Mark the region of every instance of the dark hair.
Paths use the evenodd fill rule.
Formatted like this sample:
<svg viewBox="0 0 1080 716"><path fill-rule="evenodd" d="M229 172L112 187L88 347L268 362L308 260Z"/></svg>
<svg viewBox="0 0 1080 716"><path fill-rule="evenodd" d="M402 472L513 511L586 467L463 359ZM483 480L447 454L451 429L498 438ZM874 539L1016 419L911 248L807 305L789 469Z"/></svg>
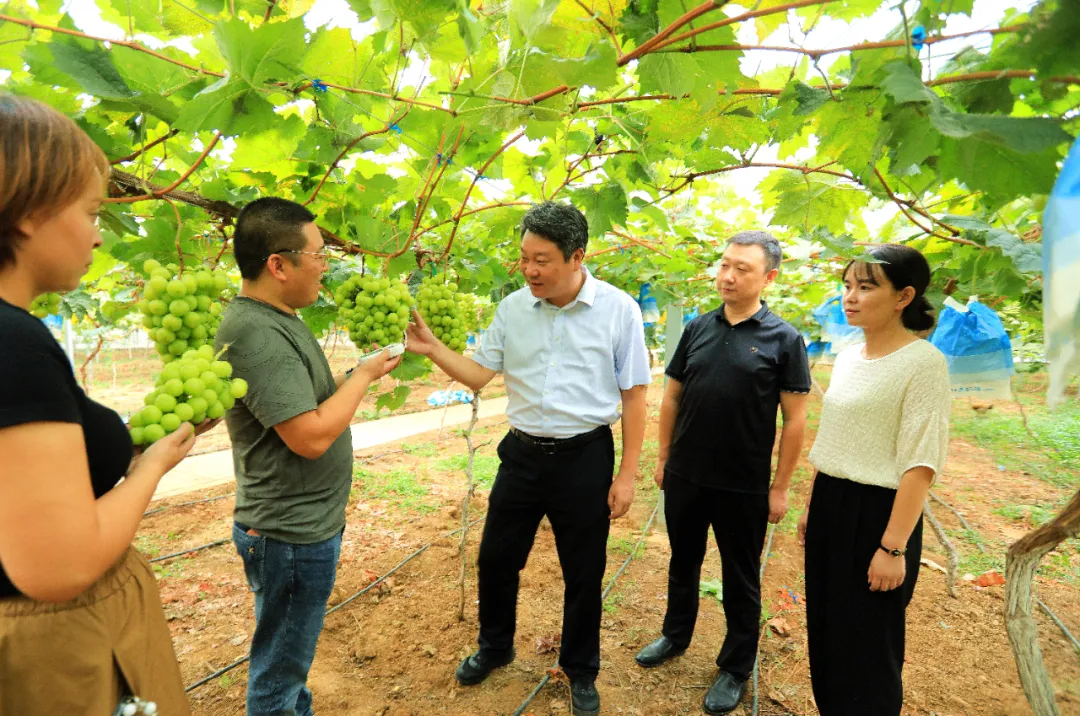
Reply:
<svg viewBox="0 0 1080 716"><path fill-rule="evenodd" d="M865 274L854 276L858 280L880 286L879 276L884 276L893 287L899 291L911 286L915 291L914 299L904 308L900 318L905 328L915 332L921 332L931 330L935 323L933 308L925 296L931 277L931 269L925 257L917 250L909 246L898 244L884 244L870 247L867 252L879 263L869 263L855 259L846 266L842 275L846 276L849 269L855 266L857 271L861 268L865 268Z"/></svg>
<svg viewBox="0 0 1080 716"><path fill-rule="evenodd" d="M782 251L779 241L769 232L758 230L750 230L737 233L728 239L728 245L755 245L761 247L765 254L766 260L766 272L779 268L782 260Z"/></svg>
<svg viewBox="0 0 1080 716"><path fill-rule="evenodd" d="M238 216L233 237L234 256L242 277L250 280L257 279L262 273L269 255L286 250L299 251L304 249L305 238L302 232L303 226L314 221L316 217L307 209L298 203L280 198L266 197L254 201L246 205ZM290 261L296 262L299 257L287 254Z"/></svg>
<svg viewBox="0 0 1080 716"><path fill-rule="evenodd" d="M34 99L2 93L0 97L0 269L15 262L16 244L25 237L17 226L26 219L57 212L65 208L82 195L91 181L98 181L102 196L105 192L105 179L109 176L110 166L105 154L72 119Z"/></svg>
<svg viewBox="0 0 1080 716"><path fill-rule="evenodd" d="M556 244L562 252L565 260L569 260L577 249L586 250L588 238L588 223L581 211L569 204L546 201L534 205L527 211L521 222L521 237L523 238L526 232L531 232Z"/></svg>

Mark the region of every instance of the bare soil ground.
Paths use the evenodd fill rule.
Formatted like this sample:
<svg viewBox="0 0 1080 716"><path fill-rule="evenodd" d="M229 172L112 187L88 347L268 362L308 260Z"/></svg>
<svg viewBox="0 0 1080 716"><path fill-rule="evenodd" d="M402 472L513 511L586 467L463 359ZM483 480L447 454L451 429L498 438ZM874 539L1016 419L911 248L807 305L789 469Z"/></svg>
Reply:
<svg viewBox="0 0 1080 716"><path fill-rule="evenodd" d="M460 502L465 490L463 438L450 430L358 454L337 586L330 605L340 603L424 545L432 545L384 584L328 616L310 680L319 716L508 715L515 711L557 658L550 646L561 627L562 581L551 531L542 527L520 585L516 662L475 688L460 688L452 677L457 660L473 650L476 636L475 559L481 524L468 533L465 621L458 621L458 539L443 536L461 525ZM963 573L957 600L947 594L944 575L924 566L908 617L905 714L972 716L1029 714L1003 627L1003 587L976 585L983 572L1000 567L1007 545L1030 528L1031 512L1016 507L1056 505L1075 489L1076 474L1053 480L1003 465L998 444L982 444L955 430L947 468L935 492L963 513L977 534L966 533L952 513L937 505L936 512L961 552ZM695 640L686 654L660 669L645 671L632 661L637 650L657 636L665 610L668 543L662 524L656 525L614 587L605 605L602 633L602 670L598 682L604 713L649 716L699 714L701 700L715 673L714 660L724 634L722 607L713 596L704 595ZM253 601L231 542L218 547L158 563L159 581L185 682L190 684L246 654L253 627ZM791 514L777 527L765 567L763 623L775 619L785 636L766 625L761 641L759 703L761 714L815 714L807 661L801 549L795 538L795 523L805 499L811 467L805 458L814 437L812 429L794 485ZM162 510L145 518L136 544L151 556L162 556L229 536L232 499ZM660 494L651 481L660 393L658 384L650 394L650 422L636 499L629 515L613 524L607 573L612 576L633 550ZM1080 556L1075 542L1068 542L1046 560L1035 590L1074 633L1080 633L1080 603L1077 599ZM1064 714L1080 714L1080 657L1051 622L1039 612L1041 644ZM191 692L194 713L204 716L244 714L245 665ZM482 421L476 430L478 487L472 514L482 515L497 462L495 447L507 427L500 418ZM523 712L534 716L569 713L569 690L556 679ZM943 566L947 555L927 528L925 556ZM719 558L714 548L707 557L702 580L720 578ZM978 420L1007 420L1014 408L1003 403ZM970 424L972 407L957 400L953 422ZM1030 386L1028 411L1037 411L1037 381ZM815 427L821 400L812 396L811 427ZM735 713L751 714L750 695ZM164 504L174 504L203 496L191 494ZM983 556L974 545L980 538L988 554ZM205 496L231 493L226 485ZM94 396L109 403L108 392Z"/></svg>

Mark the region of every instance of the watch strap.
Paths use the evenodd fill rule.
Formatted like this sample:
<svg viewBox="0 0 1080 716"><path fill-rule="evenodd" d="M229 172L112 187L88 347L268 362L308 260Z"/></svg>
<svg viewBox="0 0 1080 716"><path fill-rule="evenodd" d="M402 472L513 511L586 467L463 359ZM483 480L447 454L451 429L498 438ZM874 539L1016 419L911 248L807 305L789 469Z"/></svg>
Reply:
<svg viewBox="0 0 1080 716"><path fill-rule="evenodd" d="M894 557L901 557L906 555L906 549L892 549L888 548L882 544L883 545L879 545L879 549Z"/></svg>

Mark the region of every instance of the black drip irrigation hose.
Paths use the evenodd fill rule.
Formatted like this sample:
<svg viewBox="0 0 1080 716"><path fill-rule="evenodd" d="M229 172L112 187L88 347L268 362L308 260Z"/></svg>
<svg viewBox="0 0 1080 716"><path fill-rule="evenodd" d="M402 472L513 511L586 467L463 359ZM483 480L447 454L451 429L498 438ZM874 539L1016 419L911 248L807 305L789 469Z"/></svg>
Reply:
<svg viewBox="0 0 1080 716"><path fill-rule="evenodd" d="M458 528L441 536L418 549L404 559L386 573L345 600L326 611L326 617L376 587L403 567L409 562L430 548L435 542L456 535L466 528ZM197 681L185 688L186 693L191 691L221 676L248 661L251 655L247 655L240 658L228 665ZM477 519L469 524L467 528L471 528L484 520L486 516Z"/></svg>
<svg viewBox="0 0 1080 716"><path fill-rule="evenodd" d="M166 555L153 558L148 561L153 563L162 561L186 555L225 544L232 541L230 537L185 550Z"/></svg>
<svg viewBox="0 0 1080 716"><path fill-rule="evenodd" d="M602 602L606 600L613 588L615 583L637 554L647 535L659 511L660 501L658 500L644 527L641 535L633 550L613 576L602 594ZM550 681L550 673L546 673L514 713L513 716L521 716L532 701ZM557 659L552 668L558 668Z"/></svg>
<svg viewBox="0 0 1080 716"><path fill-rule="evenodd" d="M219 496L180 503L173 505L165 505L144 512L143 517L149 516L169 509L205 503L223 499L234 496L234 493L230 493Z"/></svg>
<svg viewBox="0 0 1080 716"><path fill-rule="evenodd" d="M1080 643L1061 620L1057 616L1040 598L1034 598L1037 604L1061 630L1071 643L1076 650L1080 653Z"/></svg>
<svg viewBox="0 0 1080 716"><path fill-rule="evenodd" d="M752 710L752 716L757 716L759 712L759 695L758 691L759 675L759 661L761 660L756 658L753 671L752 682L753 689ZM763 556L759 574L759 586L762 582L765 569L776 528L776 524L770 524L769 529L767 542Z"/></svg>

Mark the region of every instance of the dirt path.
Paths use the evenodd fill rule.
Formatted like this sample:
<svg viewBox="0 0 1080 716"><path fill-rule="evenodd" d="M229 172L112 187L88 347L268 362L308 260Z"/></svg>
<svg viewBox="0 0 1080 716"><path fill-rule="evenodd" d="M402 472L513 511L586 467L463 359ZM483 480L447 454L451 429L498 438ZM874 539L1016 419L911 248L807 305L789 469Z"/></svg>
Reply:
<svg viewBox="0 0 1080 716"><path fill-rule="evenodd" d="M435 444L430 433L397 447L401 451L365 462L380 450L358 453L357 474L333 605L341 602L425 543L437 542L381 587L329 616L310 679L319 716L511 715L556 659L549 647L560 626L562 584L551 532L542 528L521 581L516 662L477 687L463 689L452 680L455 663L475 647L475 553L480 526L470 535L467 619L457 622L457 543L439 536L461 525L456 505L463 492L463 440L455 438ZM1030 713L1023 698L1002 622L1002 588L961 581L958 600L948 597L943 574L923 568L908 619L905 713L971 716ZM602 631L602 669L598 685L606 713L648 716L700 714L700 702L715 673L713 662L725 629L721 607L713 597L703 597L696 638L686 654L665 667L645 672L632 661L634 653L658 634L666 602L667 539L661 528L646 537L643 551L629 565L606 602ZM161 589L186 683L191 683L245 654L253 626L252 601L232 545L227 545L159 564ZM805 498L810 468L804 455L793 490L792 512L776 531L764 577L765 620L781 618L789 636L764 629L761 646L760 714L814 714L807 667L801 549L795 540L794 525ZM1005 506L1053 503L1064 491L1024 472L1002 469L987 448L960 437L954 439L944 479L934 490L963 513L983 538L989 556L980 555L953 515L942 508L936 512L958 544L966 569L995 567L1009 541L1025 528ZM231 499L160 512L145 519L138 545L151 554L168 554L229 535ZM1080 657L1046 618L1040 615L1041 643L1065 713L1080 713ZM659 493L649 480L641 480L631 514L614 525L609 546L609 576L622 563L636 541ZM243 715L245 666L191 692L196 715ZM1076 632L1080 632L1080 609L1075 582L1052 571L1038 580L1038 594ZM480 425L477 470L482 486L473 509L485 510L485 495L497 465L493 449L506 428L495 418ZM569 713L567 688L554 682L541 692L526 711L534 716ZM642 466L653 465L659 389L650 394L650 427ZM944 553L928 531L925 556L944 565ZM719 578L719 558L711 549L702 580ZM1080 565L1074 544L1062 552L1068 565ZM749 697L736 713L751 714ZM816 425L817 399L810 420Z"/></svg>

